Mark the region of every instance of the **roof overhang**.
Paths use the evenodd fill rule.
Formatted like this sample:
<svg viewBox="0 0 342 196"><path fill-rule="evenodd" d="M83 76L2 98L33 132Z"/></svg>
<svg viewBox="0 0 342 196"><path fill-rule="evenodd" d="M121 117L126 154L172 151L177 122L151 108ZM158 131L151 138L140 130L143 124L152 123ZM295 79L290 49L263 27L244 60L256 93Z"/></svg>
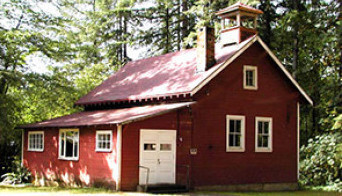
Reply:
<svg viewBox="0 0 342 196"><path fill-rule="evenodd" d="M280 61L269 48L262 40L259 36L255 35L252 39L250 39L248 43L244 45L230 58L225 62L221 64L219 68L217 69L212 73L204 80L200 83L192 90L191 95L192 96L195 94L214 78L222 71L228 66L244 52L253 44L256 42L260 43L260 44L270 56L278 66L280 69L286 76L310 105L314 105L312 100L301 87L298 83L291 75L282 64Z"/></svg>
<svg viewBox="0 0 342 196"><path fill-rule="evenodd" d="M20 126L17 128L25 129L48 128L65 128L89 126L108 125L122 125L131 123L136 121L140 121L146 119L171 112L181 108L189 106L196 102L183 102L179 103L174 103L154 105L141 106L137 107L107 110L87 111L76 113L69 115L41 122Z"/></svg>

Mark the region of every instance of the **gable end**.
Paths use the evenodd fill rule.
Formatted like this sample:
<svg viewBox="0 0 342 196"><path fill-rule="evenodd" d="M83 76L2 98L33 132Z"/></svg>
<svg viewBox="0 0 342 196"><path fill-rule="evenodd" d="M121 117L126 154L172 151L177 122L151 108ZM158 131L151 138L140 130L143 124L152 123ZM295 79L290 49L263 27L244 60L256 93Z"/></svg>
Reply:
<svg viewBox="0 0 342 196"><path fill-rule="evenodd" d="M192 96L195 94L214 78L229 65L243 53L253 44L257 41L258 41L263 48L267 52L282 71L296 88L310 105L313 105L313 101L311 99L300 86L297 82L286 69L279 60L274 54L262 40L259 36L256 36L252 39L235 53L235 54L224 63L214 72L210 75L192 90L191 95Z"/></svg>

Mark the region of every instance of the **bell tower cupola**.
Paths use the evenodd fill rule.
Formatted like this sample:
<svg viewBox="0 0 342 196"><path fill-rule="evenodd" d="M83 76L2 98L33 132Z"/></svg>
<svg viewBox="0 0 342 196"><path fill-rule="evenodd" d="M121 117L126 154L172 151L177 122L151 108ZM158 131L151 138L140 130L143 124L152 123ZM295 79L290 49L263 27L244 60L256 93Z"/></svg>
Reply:
<svg viewBox="0 0 342 196"><path fill-rule="evenodd" d="M257 34L257 19L259 15L263 13L262 11L238 2L233 5L216 12L216 14L221 20L221 30L220 41L223 46L235 44L240 43L245 40L252 36Z"/></svg>

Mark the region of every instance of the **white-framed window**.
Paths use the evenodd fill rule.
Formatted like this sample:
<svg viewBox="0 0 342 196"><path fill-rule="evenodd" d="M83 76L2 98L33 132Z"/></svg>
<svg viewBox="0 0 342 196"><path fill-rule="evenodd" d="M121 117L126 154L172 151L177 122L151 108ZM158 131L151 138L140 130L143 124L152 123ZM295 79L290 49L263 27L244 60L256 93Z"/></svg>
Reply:
<svg viewBox="0 0 342 196"><path fill-rule="evenodd" d="M256 117L255 120L255 151L258 152L272 152L272 118L268 117Z"/></svg>
<svg viewBox="0 0 342 196"><path fill-rule="evenodd" d="M243 87L244 89L253 90L257 90L258 88L258 78L257 67L255 66L245 65L243 68Z"/></svg>
<svg viewBox="0 0 342 196"><path fill-rule="evenodd" d="M78 160L79 156L79 129L60 129L59 132L59 159L70 160Z"/></svg>
<svg viewBox="0 0 342 196"><path fill-rule="evenodd" d="M226 151L229 152L244 152L245 150L245 116L233 115L227 115L226 118L226 142L227 140L226 147Z"/></svg>
<svg viewBox="0 0 342 196"><path fill-rule="evenodd" d="M44 132L42 131L29 131L28 134L28 151L33 151L42 152L44 149Z"/></svg>
<svg viewBox="0 0 342 196"><path fill-rule="evenodd" d="M112 150L113 143L112 132L111 130L99 130L97 131L96 132L96 151L99 152L111 152Z"/></svg>

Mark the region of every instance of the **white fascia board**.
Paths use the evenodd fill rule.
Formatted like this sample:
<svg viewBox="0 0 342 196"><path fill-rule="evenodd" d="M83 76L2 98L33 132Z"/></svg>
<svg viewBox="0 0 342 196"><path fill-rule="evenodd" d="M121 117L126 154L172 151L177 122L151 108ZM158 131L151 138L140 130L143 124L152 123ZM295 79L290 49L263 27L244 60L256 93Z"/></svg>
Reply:
<svg viewBox="0 0 342 196"><path fill-rule="evenodd" d="M285 74L288 78L296 87L299 91L305 98L310 104L311 105L313 105L313 101L312 100L305 92L300 86L297 82L292 76L286 69L283 65L279 60L269 48L262 40L259 36L257 36L257 40L268 53L271 57L276 63L279 67Z"/></svg>
<svg viewBox="0 0 342 196"><path fill-rule="evenodd" d="M224 63L220 65L220 67L199 84L192 90L191 95L192 96L195 94L214 78L223 70L230 64L255 42L258 41L260 44L267 52L276 63L279 67L293 84L311 105L313 105L313 101L311 99L300 86L297 82L286 69L279 60L268 47L262 40L259 36L255 36L254 38L249 41L246 45L241 48L230 58Z"/></svg>

